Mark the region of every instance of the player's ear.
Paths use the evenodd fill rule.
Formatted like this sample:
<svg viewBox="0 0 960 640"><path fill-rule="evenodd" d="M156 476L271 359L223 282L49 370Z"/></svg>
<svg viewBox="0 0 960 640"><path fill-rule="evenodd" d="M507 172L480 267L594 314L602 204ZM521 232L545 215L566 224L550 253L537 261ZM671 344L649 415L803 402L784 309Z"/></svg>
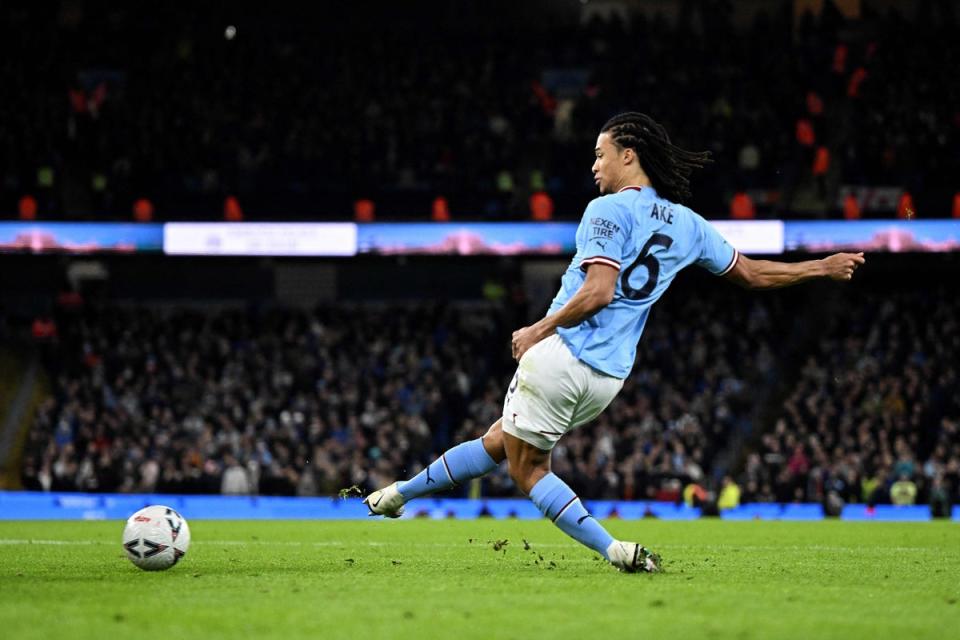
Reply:
<svg viewBox="0 0 960 640"><path fill-rule="evenodd" d="M637 161L637 156L636 152L633 148L629 147L625 147L622 158L624 165L629 165Z"/></svg>

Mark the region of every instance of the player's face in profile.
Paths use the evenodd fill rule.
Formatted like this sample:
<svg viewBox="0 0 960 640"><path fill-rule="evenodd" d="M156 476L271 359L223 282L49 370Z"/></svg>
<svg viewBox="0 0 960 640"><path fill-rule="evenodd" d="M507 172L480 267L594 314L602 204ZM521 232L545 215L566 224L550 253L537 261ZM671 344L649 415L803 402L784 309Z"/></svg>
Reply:
<svg viewBox="0 0 960 640"><path fill-rule="evenodd" d="M602 133L598 136L595 148L595 161L592 167L595 183L598 187L601 194L612 193L619 178L618 165L617 161L620 156L620 150L613 142L608 133Z"/></svg>

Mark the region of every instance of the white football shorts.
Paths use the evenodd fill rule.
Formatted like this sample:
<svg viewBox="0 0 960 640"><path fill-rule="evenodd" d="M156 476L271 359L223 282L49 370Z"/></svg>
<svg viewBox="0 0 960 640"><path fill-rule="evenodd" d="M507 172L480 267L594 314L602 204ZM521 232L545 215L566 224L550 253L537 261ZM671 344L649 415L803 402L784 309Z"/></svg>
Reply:
<svg viewBox="0 0 960 640"><path fill-rule="evenodd" d="M592 420L604 410L622 388L624 380L600 372L574 357L559 335L555 334L534 345L522 356L505 398L502 421L502 430L544 451L550 451L565 433Z"/></svg>

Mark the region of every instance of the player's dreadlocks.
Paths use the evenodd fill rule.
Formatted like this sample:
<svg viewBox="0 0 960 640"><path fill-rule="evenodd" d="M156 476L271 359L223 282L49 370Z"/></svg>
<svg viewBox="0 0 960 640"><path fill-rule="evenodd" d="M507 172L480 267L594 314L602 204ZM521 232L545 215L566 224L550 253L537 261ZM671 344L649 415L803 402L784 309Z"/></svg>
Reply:
<svg viewBox="0 0 960 640"><path fill-rule="evenodd" d="M601 129L601 133L609 133L614 143L623 148L632 148L637 153L640 163L658 194L667 200L682 203L692 196L689 179L692 170L701 168L712 161L709 152L691 152L672 144L664 127L645 114L634 112L625 112L610 119Z"/></svg>

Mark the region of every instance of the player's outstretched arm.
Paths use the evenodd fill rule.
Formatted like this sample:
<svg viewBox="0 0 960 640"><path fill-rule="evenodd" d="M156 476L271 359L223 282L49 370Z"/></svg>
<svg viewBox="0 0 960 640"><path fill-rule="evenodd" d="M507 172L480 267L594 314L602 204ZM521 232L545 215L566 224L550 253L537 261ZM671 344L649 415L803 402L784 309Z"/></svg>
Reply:
<svg viewBox="0 0 960 640"><path fill-rule="evenodd" d="M740 254L735 265L724 277L742 287L752 289L771 289L792 286L816 278L828 278L838 281L850 281L856 268L865 263L864 254L860 253L838 253L822 259L792 263L762 260L752 260Z"/></svg>
<svg viewBox="0 0 960 640"><path fill-rule="evenodd" d="M593 315L611 302L614 296L619 270L603 264L592 264L587 267L587 275L579 290L560 309L530 326L521 328L513 333L512 342L513 357L518 361L527 350L541 340L553 334L557 328L574 326Z"/></svg>

